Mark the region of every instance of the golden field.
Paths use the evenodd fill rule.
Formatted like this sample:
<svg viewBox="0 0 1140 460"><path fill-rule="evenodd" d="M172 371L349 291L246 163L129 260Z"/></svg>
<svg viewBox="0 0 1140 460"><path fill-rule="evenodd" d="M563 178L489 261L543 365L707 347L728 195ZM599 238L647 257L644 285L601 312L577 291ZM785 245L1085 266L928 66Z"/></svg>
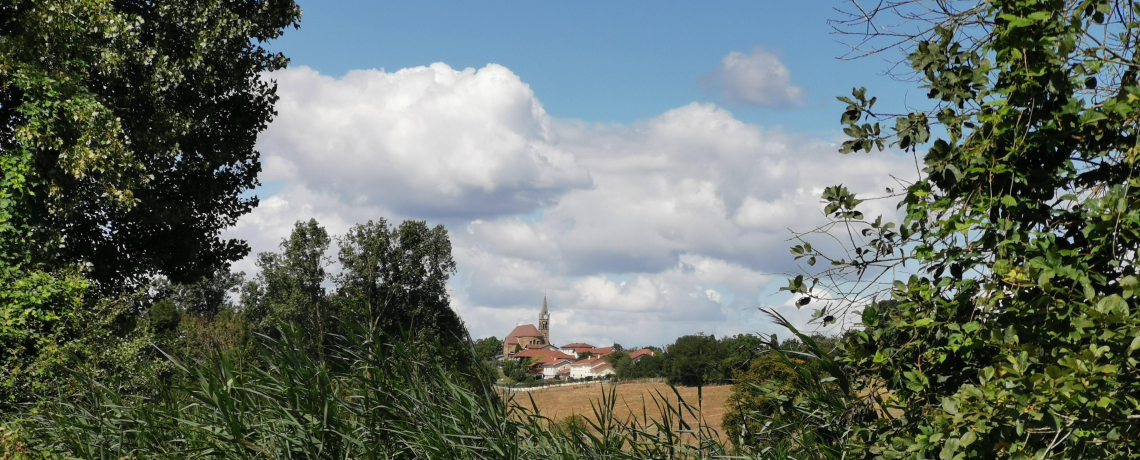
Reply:
<svg viewBox="0 0 1140 460"><path fill-rule="evenodd" d="M541 414L553 420L560 420L570 415L577 414L593 419L593 410L591 404L600 405L604 390L607 395L610 390L610 384L593 383L580 385L539 389L514 394L515 401L522 405L530 407L532 397ZM666 398L672 407L676 408L677 396L668 384L656 382L638 382L616 384L616 393L615 416L623 420L634 417L642 423L646 417L651 421L659 419L661 414L658 406L654 401L654 396ZM703 423L713 429L723 437L721 426L722 417L726 411L726 402L731 392L731 385L705 386L701 406L703 410ZM686 403L696 406L698 400L696 387L677 387L677 390ZM686 421L695 428L696 420L690 418L685 410Z"/></svg>

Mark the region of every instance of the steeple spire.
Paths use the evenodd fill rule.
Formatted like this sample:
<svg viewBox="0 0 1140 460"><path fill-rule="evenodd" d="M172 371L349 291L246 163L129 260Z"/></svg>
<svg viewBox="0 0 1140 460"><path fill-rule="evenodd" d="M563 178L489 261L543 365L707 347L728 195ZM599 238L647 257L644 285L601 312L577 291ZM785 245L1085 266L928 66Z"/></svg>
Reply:
<svg viewBox="0 0 1140 460"><path fill-rule="evenodd" d="M546 296L544 292L543 303L539 318L539 329L542 334L546 344L550 344L549 333L549 316Z"/></svg>

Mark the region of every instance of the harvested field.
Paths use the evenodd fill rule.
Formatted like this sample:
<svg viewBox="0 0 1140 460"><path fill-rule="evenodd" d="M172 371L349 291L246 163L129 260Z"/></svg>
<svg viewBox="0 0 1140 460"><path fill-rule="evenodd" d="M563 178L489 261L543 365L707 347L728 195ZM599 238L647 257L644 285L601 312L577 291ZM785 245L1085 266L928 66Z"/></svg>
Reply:
<svg viewBox="0 0 1140 460"><path fill-rule="evenodd" d="M596 383L581 385L538 389L525 393L518 393L514 395L516 402L529 407L531 396L542 415L557 421L575 413L593 419L593 412L591 404L597 405L601 402L603 391L610 392L609 384ZM652 398L659 393L667 398L672 406L676 407L677 397L667 383L617 383L616 395L615 416L624 419L632 416L641 422L644 416L651 420L659 420L661 413ZM731 385L705 386L703 393L704 424L709 426L722 436L721 424L723 415L726 411L726 402L731 392ZM679 387L677 389L684 401L695 406L697 405L697 388ZM694 419L687 422L695 426Z"/></svg>

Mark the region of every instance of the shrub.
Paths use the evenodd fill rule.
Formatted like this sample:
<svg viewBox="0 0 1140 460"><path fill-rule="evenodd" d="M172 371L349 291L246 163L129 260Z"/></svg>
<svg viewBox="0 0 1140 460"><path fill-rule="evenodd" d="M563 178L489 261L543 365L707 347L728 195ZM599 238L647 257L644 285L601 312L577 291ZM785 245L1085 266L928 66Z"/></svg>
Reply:
<svg viewBox="0 0 1140 460"><path fill-rule="evenodd" d="M785 419L794 417L796 412L795 399L799 396L804 383L799 373L775 353L767 353L753 361L749 370L735 372L731 396L727 402L727 411L723 419L722 425L732 441L741 445L756 447L762 447L772 443L780 443L784 439L766 439L765 435L771 433L765 428L771 423L786 423ZM804 360L793 360L793 365L805 365Z"/></svg>

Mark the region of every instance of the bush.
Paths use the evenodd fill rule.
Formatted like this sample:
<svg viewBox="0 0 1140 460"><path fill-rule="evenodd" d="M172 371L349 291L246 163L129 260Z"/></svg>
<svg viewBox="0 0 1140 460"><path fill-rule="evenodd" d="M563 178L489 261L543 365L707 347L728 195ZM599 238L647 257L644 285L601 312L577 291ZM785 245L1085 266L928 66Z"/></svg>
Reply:
<svg viewBox="0 0 1140 460"><path fill-rule="evenodd" d="M0 270L0 348L3 352L0 363L0 407L30 401L37 395L57 386L60 379L60 368L66 357L64 345L80 336L81 326L80 316L87 302L85 298L91 285L76 272L10 271Z"/></svg>
<svg viewBox="0 0 1140 460"><path fill-rule="evenodd" d="M804 382L797 371L773 352L761 356L753 361L748 371L736 371L731 395L727 402L727 411L723 419L722 425L731 440L739 445L761 448L786 442L786 438L770 439L765 436L772 432L765 428L771 423L780 424L787 423L785 419L794 417L797 409L794 400L800 396ZM792 364L801 366L807 364L802 360L794 360Z"/></svg>
<svg viewBox="0 0 1140 460"><path fill-rule="evenodd" d="M55 272L31 271L0 274L0 322L0 350L5 351L0 363L0 413L16 411L18 407L41 402L43 398L82 392L76 378L91 379L116 388L123 392L140 394L155 391L154 382L169 366L156 357L152 327L145 316L140 323L136 312L140 296L121 296L95 300L89 299L90 283L81 277L78 271Z"/></svg>
<svg viewBox="0 0 1140 460"><path fill-rule="evenodd" d="M587 419L583 416L578 414L573 414L558 421L556 426L558 430L567 435L577 436L587 431L588 427Z"/></svg>
<svg viewBox="0 0 1140 460"><path fill-rule="evenodd" d="M181 313L170 299L164 299L155 303L149 310L147 314L150 324L155 332L161 334L173 332L177 327L181 320Z"/></svg>

